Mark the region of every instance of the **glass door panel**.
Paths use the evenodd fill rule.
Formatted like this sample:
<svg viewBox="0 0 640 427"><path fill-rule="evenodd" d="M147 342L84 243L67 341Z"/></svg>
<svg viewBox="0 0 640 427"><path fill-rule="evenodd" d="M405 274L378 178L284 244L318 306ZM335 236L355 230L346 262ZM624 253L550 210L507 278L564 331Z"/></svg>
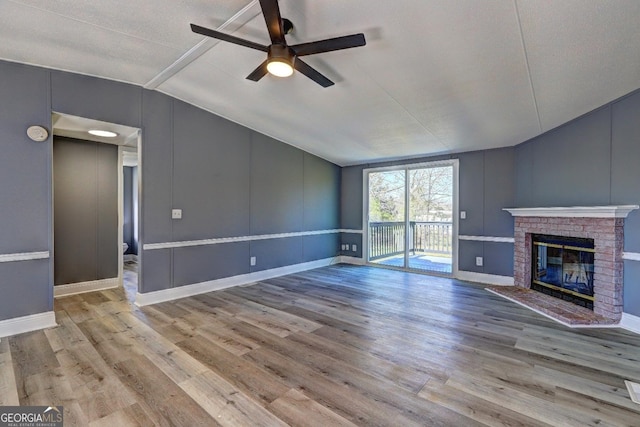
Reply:
<svg viewBox="0 0 640 427"><path fill-rule="evenodd" d="M406 170L394 170L390 171L374 172L369 173L368 228L368 261L374 263L390 266L405 267L406 239Z"/></svg>
<svg viewBox="0 0 640 427"><path fill-rule="evenodd" d="M409 203L408 218L408 268L432 272L444 273L448 274L452 273L453 239L453 166L441 166L408 170L408 199Z"/></svg>

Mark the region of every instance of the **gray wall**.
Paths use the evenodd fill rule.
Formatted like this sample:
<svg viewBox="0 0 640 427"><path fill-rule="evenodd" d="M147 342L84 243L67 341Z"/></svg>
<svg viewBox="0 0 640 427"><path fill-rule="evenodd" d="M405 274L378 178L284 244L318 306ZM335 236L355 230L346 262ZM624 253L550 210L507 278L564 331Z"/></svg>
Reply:
<svg viewBox="0 0 640 427"><path fill-rule="evenodd" d="M605 205L640 204L640 92L634 92L547 133L520 145L516 149L516 204L521 207L540 206ZM640 317L640 264L636 261L625 261L624 312ZM625 221L625 252L640 252L640 211L636 210Z"/></svg>
<svg viewBox="0 0 640 427"><path fill-rule="evenodd" d="M24 133L29 125L38 124L50 127L52 111L142 128L140 243L157 243L339 228L340 167L165 95L127 84L0 61L0 99L5 100L0 108L0 144L3 150L0 168L0 254L52 251L51 167L53 142L33 143ZM147 292L336 256L340 237L334 234L171 249L141 250L140 292ZM0 320L48 311L53 309L53 259L0 263ZM171 220L171 208L183 209L183 220ZM257 256L257 266L249 266L250 256Z"/></svg>
<svg viewBox="0 0 640 427"><path fill-rule="evenodd" d="M513 237L513 218L502 208L513 206L515 184L513 179L514 169L514 148L501 149L455 154L457 155L419 158L397 162L370 164L342 168L341 225L343 229L362 229L363 195L363 169L368 168L453 159L459 159L459 209L466 211L466 219L459 221L459 235L495 237ZM459 240L459 270L509 276L513 275L513 244ZM354 233L342 233L341 238L342 243L357 244L357 251L343 251L344 255L362 257L362 235ZM484 257L484 267L475 267L475 259L478 255Z"/></svg>
<svg viewBox="0 0 640 427"><path fill-rule="evenodd" d="M129 254L138 255L138 243L135 231L136 211L138 196L137 173L137 167L123 167L123 242L128 244L128 248L125 254Z"/></svg>
<svg viewBox="0 0 640 427"><path fill-rule="evenodd" d="M53 148L54 192L54 284L59 285L118 277L118 176L118 147L114 145L59 137L54 137Z"/></svg>
<svg viewBox="0 0 640 427"><path fill-rule="evenodd" d="M46 143L35 143L26 136L27 127L34 124L47 124L51 122L49 91L49 72L28 66L0 62L0 148L2 152L0 159L0 254L4 254L47 251L51 249L51 220L52 216L51 193L51 170L52 154L51 137ZM50 259L0 263L0 320L39 313L51 310L53 298L53 271Z"/></svg>
<svg viewBox="0 0 640 427"><path fill-rule="evenodd" d="M340 169L335 165L190 105L157 93L144 91L143 96L143 219L141 223L145 243L154 243L322 230L339 229ZM143 254L141 292L147 292L238 275L336 256L339 248L339 237L336 233L326 236L296 237L169 249L145 250ZM182 220L170 220L171 208L183 209ZM256 256L256 266L249 266L251 256Z"/></svg>

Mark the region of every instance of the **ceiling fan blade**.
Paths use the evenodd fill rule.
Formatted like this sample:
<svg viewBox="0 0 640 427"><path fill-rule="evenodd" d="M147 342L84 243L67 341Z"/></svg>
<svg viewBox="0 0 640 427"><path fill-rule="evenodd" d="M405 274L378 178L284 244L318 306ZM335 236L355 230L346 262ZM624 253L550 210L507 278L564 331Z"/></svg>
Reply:
<svg viewBox="0 0 640 427"><path fill-rule="evenodd" d="M272 44L286 44L281 16L279 6L277 0L260 0L260 3L270 37Z"/></svg>
<svg viewBox="0 0 640 427"><path fill-rule="evenodd" d="M268 70L267 71L267 66L268 60L266 60L261 64L250 74L245 78L256 82L258 81L267 74Z"/></svg>
<svg viewBox="0 0 640 427"><path fill-rule="evenodd" d="M268 52L268 47L254 42L237 37L224 33L214 30L203 27L193 24L191 24L191 28L193 32L210 37L231 43L262 51L264 52Z"/></svg>
<svg viewBox="0 0 640 427"><path fill-rule="evenodd" d="M351 35L333 38L290 46L293 49L297 56L302 56L345 49L367 45L364 34L360 33Z"/></svg>
<svg viewBox="0 0 640 427"><path fill-rule="evenodd" d="M333 82L313 68L301 60L296 58L294 62L294 68L323 87L325 88L334 85L334 82Z"/></svg>

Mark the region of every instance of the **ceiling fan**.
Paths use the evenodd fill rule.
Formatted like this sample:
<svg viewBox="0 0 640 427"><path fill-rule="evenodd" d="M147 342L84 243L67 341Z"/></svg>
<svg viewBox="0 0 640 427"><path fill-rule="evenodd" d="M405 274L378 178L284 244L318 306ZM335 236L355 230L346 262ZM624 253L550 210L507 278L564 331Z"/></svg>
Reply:
<svg viewBox="0 0 640 427"><path fill-rule="evenodd" d="M362 46L366 45L365 36L361 33L288 46L284 36L293 28L291 21L282 18L277 0L259 0L271 40L271 45L264 45L214 30L191 24L192 31L199 34L265 52L267 53L267 59L245 78L254 81L258 81L268 73L281 77L286 77L291 75L295 69L325 88L335 84L330 80L298 57Z"/></svg>

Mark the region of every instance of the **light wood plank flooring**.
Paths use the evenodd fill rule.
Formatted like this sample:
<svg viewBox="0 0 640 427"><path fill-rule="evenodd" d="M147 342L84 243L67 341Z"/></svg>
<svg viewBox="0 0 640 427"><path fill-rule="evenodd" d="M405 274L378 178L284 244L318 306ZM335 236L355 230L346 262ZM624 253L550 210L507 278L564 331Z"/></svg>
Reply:
<svg viewBox="0 0 640 427"><path fill-rule="evenodd" d="M11 337L0 342L0 405L64 405L67 426L179 425L184 426L356 426L640 426L640 406L630 400L623 380L640 381L640 336L617 329L571 330L484 290L482 286L447 279L368 267L337 265L139 309L130 302L135 292L135 275L128 270L126 288L60 298L54 302L58 327Z"/></svg>

